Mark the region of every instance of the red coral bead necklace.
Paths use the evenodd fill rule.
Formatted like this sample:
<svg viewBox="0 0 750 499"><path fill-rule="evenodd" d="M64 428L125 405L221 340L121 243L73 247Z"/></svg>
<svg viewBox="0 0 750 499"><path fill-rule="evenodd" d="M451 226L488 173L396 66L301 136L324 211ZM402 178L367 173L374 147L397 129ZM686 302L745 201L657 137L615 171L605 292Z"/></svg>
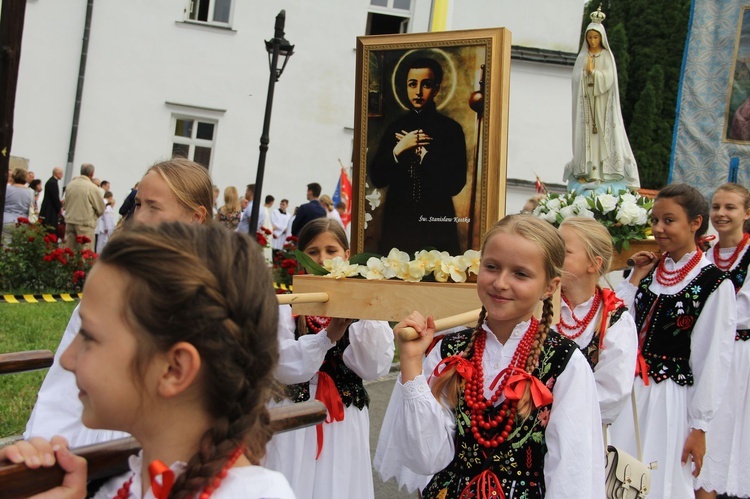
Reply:
<svg viewBox="0 0 750 499"><path fill-rule="evenodd" d="M684 265L680 268L675 270L667 270L665 266L665 262L668 255L665 251L660 260L656 272L656 278L659 283L665 286L671 286L679 283L684 280L688 273L694 269L700 261L703 254L703 252L699 247L692 258Z"/></svg>
<svg viewBox="0 0 750 499"><path fill-rule="evenodd" d="M722 270L729 271L735 263L741 252L747 244L748 240L750 240L750 234L743 232L743 236L736 248L730 257L726 259L721 258L720 253L719 245L714 246L713 250L714 264Z"/></svg>
<svg viewBox="0 0 750 499"><path fill-rule="evenodd" d="M486 448L495 448L504 442L512 431L517 409L517 401L512 403L506 399L502 404L497 414L490 419L485 416L486 410L494 405L505 390L509 377L517 370L523 371L539 327L539 321L532 317L530 325L519 343L508 367L504 371L498 387L489 400L484 397L484 376L482 362L486 341L487 332L483 329L477 334L474 345L474 353L471 359L475 369L472 378L466 383L465 392L465 399L470 411L470 427L475 440L482 446ZM491 437L483 433L492 430L495 435ZM493 430L498 427L502 428L499 433Z"/></svg>
<svg viewBox="0 0 750 499"><path fill-rule="evenodd" d="M597 313L602 299L600 290L596 288L595 292L593 302L589 311L583 319L579 319L575 316L574 309L563 292L561 296L563 300L567 305L571 312L571 316L575 324L568 324L561 316L559 323L560 327L559 330L562 335L570 339L575 339L581 336L587 328ZM570 333L564 331L566 330Z"/></svg>
<svg viewBox="0 0 750 499"><path fill-rule="evenodd" d="M329 326L331 322L331 317L319 316L314 316L307 315L305 318L308 329L316 334Z"/></svg>

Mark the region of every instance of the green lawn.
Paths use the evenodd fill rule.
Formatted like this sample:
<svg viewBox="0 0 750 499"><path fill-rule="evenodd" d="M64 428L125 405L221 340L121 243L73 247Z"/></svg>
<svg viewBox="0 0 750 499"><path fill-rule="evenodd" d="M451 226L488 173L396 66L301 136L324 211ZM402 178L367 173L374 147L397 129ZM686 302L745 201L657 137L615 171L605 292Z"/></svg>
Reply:
<svg viewBox="0 0 750 499"><path fill-rule="evenodd" d="M6 353L40 349L56 350L70 316L77 303L66 302L32 304L28 303L14 304L0 303L0 353ZM0 438L21 434L35 402L37 393L47 370L0 376Z"/></svg>

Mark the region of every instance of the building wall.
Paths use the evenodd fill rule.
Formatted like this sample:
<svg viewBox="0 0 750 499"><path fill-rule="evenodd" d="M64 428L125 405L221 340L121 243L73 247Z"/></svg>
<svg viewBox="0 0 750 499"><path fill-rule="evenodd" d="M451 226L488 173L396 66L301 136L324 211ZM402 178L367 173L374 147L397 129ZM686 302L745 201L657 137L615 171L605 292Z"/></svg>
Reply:
<svg viewBox="0 0 750 499"><path fill-rule="evenodd" d="M220 189L254 182L269 78L267 55L263 41L272 37L274 18L281 8L287 9L286 36L297 48L276 87L263 192L289 198L292 206L303 203L306 183L316 181L332 194L340 172L339 161L350 164L353 135L356 37L365 33L369 2L365 0L289 0L283 3L235 0L231 30L183 23L186 0L99 0L95 2L76 153L70 177L76 176L81 162L95 163L97 177L111 181L118 205L150 164L171 155L172 115L177 112L219 121L210 173ZM14 155L30 158L30 168L46 180L54 166L66 166L86 4L85 0L57 0L53 2L28 2L15 114ZM570 157L570 67L513 61L511 71L508 177L531 180L537 172L546 182L559 182L564 164ZM543 0L532 7L522 3L491 0L457 0L452 4L449 28L460 29L505 26L513 32L513 44L573 52L577 51L582 5L579 0ZM431 3L427 0L414 0L410 32L428 31ZM528 195L524 188L508 193L508 212L518 211ZM167 101L214 111L167 105Z"/></svg>

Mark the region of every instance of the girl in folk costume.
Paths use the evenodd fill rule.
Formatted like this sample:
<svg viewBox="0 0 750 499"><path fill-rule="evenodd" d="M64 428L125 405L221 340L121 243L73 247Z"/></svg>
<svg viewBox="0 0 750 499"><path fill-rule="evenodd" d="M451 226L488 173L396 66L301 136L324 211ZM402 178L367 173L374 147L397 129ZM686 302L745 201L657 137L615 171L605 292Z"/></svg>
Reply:
<svg viewBox="0 0 750 499"><path fill-rule="evenodd" d="M707 431L707 447L703 470L695 481L697 499L716 498L716 492L739 497L750 497L750 478L745 470L750 459L750 434L746 427L750 413L750 336L750 282L747 278L750 256L748 249L750 236L742 230L744 222L750 218L750 192L743 186L733 183L728 183L719 187L713 195L711 207L711 222L719 236L719 243L705 255L720 269L728 272L736 293L737 330L735 335L734 350L726 388L718 410Z"/></svg>
<svg viewBox="0 0 750 499"><path fill-rule="evenodd" d="M82 329L60 359L64 368L74 373L83 407L83 423L88 427L114 429L132 434L142 446L141 454L130 458L130 471L103 484L95 498L294 498L293 492L283 475L258 466L271 435L267 405L271 395L272 373L278 359L278 341L267 332L276 328L278 311L271 278L255 241L246 235L233 233L217 225L171 223L153 227L137 224L109 242L87 280L81 306ZM55 437L49 442L40 438L3 449L2 455L16 463L24 461L31 467L54 465L55 457L67 472L62 486L52 491L56 497L86 497L86 461L70 453L63 437Z"/></svg>
<svg viewBox="0 0 750 499"><path fill-rule="evenodd" d="M673 184L659 191L652 210L652 231L662 255L658 257L649 251L633 254L635 264L629 280L620 284L618 292L634 316L639 335L639 355L634 390L636 396L644 462L658 462L658 469L651 471L651 498L687 498L694 496L692 475L699 476L706 448L705 432L719 405L728 376L736 321L733 286L726 274L707 260L697 244L708 226L708 205L699 191L685 184ZM632 412L625 410L610 428L613 445L635 455Z"/></svg>
<svg viewBox="0 0 750 499"><path fill-rule="evenodd" d="M588 360L594 372L602 420L603 424L611 424L618 416L632 389L632 374L635 370L637 351L637 336L634 321L624 304L612 290L598 287L599 278L609 272L613 254L612 239L606 228L594 219L575 217L564 220L560 226L559 231L565 242L566 255L562 280L562 297L560 322L556 326L556 330L564 336L576 342Z"/></svg>
<svg viewBox="0 0 750 499"><path fill-rule="evenodd" d="M299 499L325 498L329 499L374 498L369 445L369 397L363 385L363 380L374 380L388 373L394 356L393 333L387 322L365 320L354 322L348 319L311 316L298 316L296 324L288 307L288 314L281 313L279 323L280 362L275 374L276 380L286 385L287 400L280 403L299 402L315 398L326 404L329 413L326 424L276 435L269 444L266 466L282 472L289 480ZM298 248L319 264L338 257L346 260L349 256L349 246L342 226L333 220L323 218L314 220L305 225L299 235Z"/></svg>
<svg viewBox="0 0 750 499"><path fill-rule="evenodd" d="M593 372L576 344L551 330L552 296L559 283L565 256L563 239L550 224L531 215L506 216L488 231L483 242L477 290L483 308L476 328L446 336L425 356L434 336L434 321L415 312L393 328L397 333L409 325L420 334L415 341L398 340L401 369L385 418L376 455L376 467L385 480L393 476L408 477L409 473L422 474L428 482L421 492L423 498L599 498L604 496L604 460L602 434L596 430L601 424ZM544 304L541 321L534 318L532 313L541 300Z"/></svg>

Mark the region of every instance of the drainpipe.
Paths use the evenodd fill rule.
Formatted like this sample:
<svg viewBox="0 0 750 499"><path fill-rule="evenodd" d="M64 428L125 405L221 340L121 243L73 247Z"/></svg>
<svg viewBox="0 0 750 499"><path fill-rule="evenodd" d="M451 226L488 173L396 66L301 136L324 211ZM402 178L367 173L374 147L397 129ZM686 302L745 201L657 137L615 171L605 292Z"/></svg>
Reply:
<svg viewBox="0 0 750 499"><path fill-rule="evenodd" d="M64 185L68 184L72 177L73 167L73 162L75 154L82 96L84 83L91 23L93 10L94 0L87 0L87 5L85 22L80 60L77 86L71 130L69 148L64 177Z"/></svg>

